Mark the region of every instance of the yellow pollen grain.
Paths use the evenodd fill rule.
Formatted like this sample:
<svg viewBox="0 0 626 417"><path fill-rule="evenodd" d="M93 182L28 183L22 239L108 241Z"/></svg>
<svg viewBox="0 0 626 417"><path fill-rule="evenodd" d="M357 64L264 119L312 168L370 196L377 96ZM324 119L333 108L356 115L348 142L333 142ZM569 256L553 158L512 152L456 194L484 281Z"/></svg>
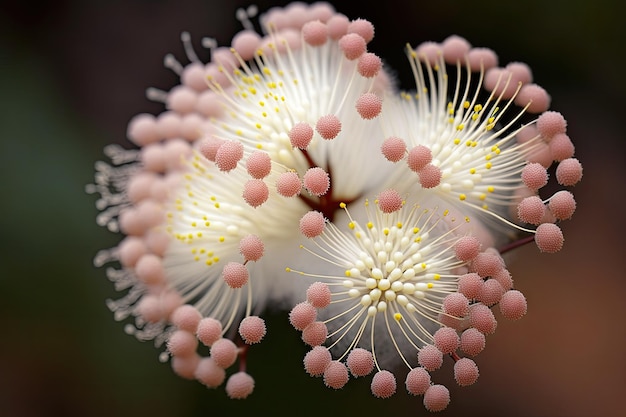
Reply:
<svg viewBox="0 0 626 417"><path fill-rule="evenodd" d="M292 271L291 268L287 267L285 269L286 272L291 272Z"/></svg>
<svg viewBox="0 0 626 417"><path fill-rule="evenodd" d="M488 208L488 205L487 204L483 204L482 208L485 210L489 209Z"/></svg>
<svg viewBox="0 0 626 417"><path fill-rule="evenodd" d="M474 168L472 168L469 170L470 174L474 174L476 173L476 169Z"/></svg>
<svg viewBox="0 0 626 417"><path fill-rule="evenodd" d="M219 238L219 242L223 242L225 241L225 237L224 236L220 236Z"/></svg>
<svg viewBox="0 0 626 417"><path fill-rule="evenodd" d="M487 169L491 169L492 168L492 164L489 162L485 164L485 168Z"/></svg>
<svg viewBox="0 0 626 417"><path fill-rule="evenodd" d="M214 205L215 208L220 208L220 204L216 202Z"/></svg>
<svg viewBox="0 0 626 417"><path fill-rule="evenodd" d="M261 124L258 123L255 125L257 129L261 129L262 125L261 127Z"/></svg>
<svg viewBox="0 0 626 417"><path fill-rule="evenodd" d="M465 143L465 144L467 147L471 147L472 143L472 142L471 140L467 140Z"/></svg>
<svg viewBox="0 0 626 417"><path fill-rule="evenodd" d="M200 238L201 236L202 238L202 232L197 232L196 236Z"/></svg>
<svg viewBox="0 0 626 417"><path fill-rule="evenodd" d="M470 103L469 101L465 101L463 104L464 109L468 109L470 107Z"/></svg>
<svg viewBox="0 0 626 417"><path fill-rule="evenodd" d="M459 200L464 201L465 201L467 197L466 196L465 194L460 194L459 196Z"/></svg>
<svg viewBox="0 0 626 417"><path fill-rule="evenodd" d="M413 234L415 234L419 233L420 229L418 227L414 227L412 230Z"/></svg>
<svg viewBox="0 0 626 417"><path fill-rule="evenodd" d="M490 159L491 161L492 157L491 153L489 155L488 153L485 157L485 160L489 161Z"/></svg>
<svg viewBox="0 0 626 417"><path fill-rule="evenodd" d="M435 274L433 277L434 280L440 280L441 277L440 274Z"/></svg>
<svg viewBox="0 0 626 417"><path fill-rule="evenodd" d="M397 322L398 321L402 320L403 317L401 313L396 313L394 314L394 318Z"/></svg>
<svg viewBox="0 0 626 417"><path fill-rule="evenodd" d="M474 111L478 113L479 112L482 110L482 105L478 104L474 106Z"/></svg>
<svg viewBox="0 0 626 417"><path fill-rule="evenodd" d="M194 256L194 261L199 261L200 260L199 256Z"/></svg>
<svg viewBox="0 0 626 417"><path fill-rule="evenodd" d="M387 236L389 235L389 231L390 232L388 228L384 228L383 231L384 235Z"/></svg>
<svg viewBox="0 0 626 417"><path fill-rule="evenodd" d="M434 286L434 284L432 283L428 283L427 286L428 289L432 289Z"/></svg>
<svg viewBox="0 0 626 417"><path fill-rule="evenodd" d="M482 202L483 201L486 199L486 194L482 193L484 194L480 194L479 198Z"/></svg>
<svg viewBox="0 0 626 417"><path fill-rule="evenodd" d="M347 277L351 277L351 273L350 270L345 270L345 276Z"/></svg>
<svg viewBox="0 0 626 417"><path fill-rule="evenodd" d="M197 223L196 222L192 222L191 225L192 227L196 227L197 225Z"/></svg>
<svg viewBox="0 0 626 417"><path fill-rule="evenodd" d="M445 211L444 209L443 215L444 217L449 215L449 211L447 208Z"/></svg>
<svg viewBox="0 0 626 417"><path fill-rule="evenodd" d="M426 263L421 263L420 267L423 269L426 269L427 266Z"/></svg>
<svg viewBox="0 0 626 417"><path fill-rule="evenodd" d="M454 139L454 143L455 145L459 145L460 144L460 140L461 139L458 138Z"/></svg>
<svg viewBox="0 0 626 417"><path fill-rule="evenodd" d="M339 204L340 209L341 208L344 209L346 208L346 204L342 202Z"/></svg>
<svg viewBox="0 0 626 417"><path fill-rule="evenodd" d="M207 266L211 266L213 262L210 260L206 260L205 263Z"/></svg>
<svg viewBox="0 0 626 417"><path fill-rule="evenodd" d="M402 229L403 225L401 222L398 222L396 225L396 226L398 229Z"/></svg>
<svg viewBox="0 0 626 417"><path fill-rule="evenodd" d="M355 223L353 222L349 222L348 225L349 228L353 230L355 227Z"/></svg>
<svg viewBox="0 0 626 417"><path fill-rule="evenodd" d="M264 105L266 104L262 101L259 101L259 105L262 107L266 106Z"/></svg>
<svg viewBox="0 0 626 417"><path fill-rule="evenodd" d="M468 223L470 222L470 218L467 216L465 216L465 222Z"/></svg>
<svg viewBox="0 0 626 417"><path fill-rule="evenodd" d="M206 221L205 224L206 227L209 227L210 226L210 222Z"/></svg>
<svg viewBox="0 0 626 417"><path fill-rule="evenodd" d="M370 229L374 228L373 227L373 223L372 222L368 222L367 224L367 228Z"/></svg>
<svg viewBox="0 0 626 417"><path fill-rule="evenodd" d="M493 193L495 190L496 189L492 186L488 186L487 189L487 190L489 193Z"/></svg>
<svg viewBox="0 0 626 417"><path fill-rule="evenodd" d="M456 130L461 131L464 129L464 124L459 124L458 126L457 124Z"/></svg>

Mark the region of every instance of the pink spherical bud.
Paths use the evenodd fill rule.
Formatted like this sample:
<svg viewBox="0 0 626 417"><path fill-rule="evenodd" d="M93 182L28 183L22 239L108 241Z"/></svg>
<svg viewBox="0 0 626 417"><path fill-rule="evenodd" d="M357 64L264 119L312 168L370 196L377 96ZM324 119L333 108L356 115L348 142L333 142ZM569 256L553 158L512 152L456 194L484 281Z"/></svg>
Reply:
<svg viewBox="0 0 626 417"><path fill-rule="evenodd" d="M297 173L292 171L291 171L280 174L276 182L276 189L279 194L285 197L293 197L299 194L302 187L302 183Z"/></svg>
<svg viewBox="0 0 626 417"><path fill-rule="evenodd" d="M156 120L154 116L150 114L138 114L132 118L128 125L127 132L128 138L134 143L140 147L159 140L160 136L157 130Z"/></svg>
<svg viewBox="0 0 626 417"><path fill-rule="evenodd" d="M193 89L198 92L201 92L207 89L206 81L204 77L205 75L205 69L203 64L199 62L193 62L185 67L181 76L181 83Z"/></svg>
<svg viewBox="0 0 626 417"><path fill-rule="evenodd" d="M463 63L467 54L471 48L471 44L465 39L461 37L456 35L452 35L445 39L442 43L441 47L443 54L444 59L446 63L453 65L458 61Z"/></svg>
<svg viewBox="0 0 626 417"><path fill-rule="evenodd" d="M565 119L562 114L554 111L547 111L540 115L537 120L536 124L539 132L544 138L551 138L555 135L559 133L565 133L566 131L567 123Z"/></svg>
<svg viewBox="0 0 626 417"><path fill-rule="evenodd" d="M323 376L324 382L327 387L335 389L339 389L343 387L347 382L349 378L348 370L346 366L342 363L338 361L331 361L328 365L324 371Z"/></svg>
<svg viewBox="0 0 626 417"><path fill-rule="evenodd" d="M403 199L397 191L392 189L388 189L381 192L377 197L379 209L384 213L392 213L401 209L403 204Z"/></svg>
<svg viewBox="0 0 626 417"><path fill-rule="evenodd" d="M443 354L436 346L432 345L426 345L420 349L418 353L418 361L420 365L424 368L429 371L433 371L440 368L443 362Z"/></svg>
<svg viewBox="0 0 626 417"><path fill-rule="evenodd" d="M348 28L350 21L345 15L336 14L327 21L328 33L331 39L338 40L347 33Z"/></svg>
<svg viewBox="0 0 626 417"><path fill-rule="evenodd" d="M424 405L427 410L431 412L436 412L444 410L448 405L450 401L450 397L449 390L445 386L441 385L431 385L426 391L424 395Z"/></svg>
<svg viewBox="0 0 626 417"><path fill-rule="evenodd" d="M469 322L471 326L475 328L479 331L484 334L491 334L495 332L497 326L497 322L490 308L482 304L474 304L470 307L469 318Z"/></svg>
<svg viewBox="0 0 626 417"><path fill-rule="evenodd" d="M247 181L244 185L244 189L242 195L245 201L251 206L256 208L266 202L269 196L269 189L263 180L259 179L252 179Z"/></svg>
<svg viewBox="0 0 626 417"><path fill-rule="evenodd" d="M251 60L254 56L260 45L261 41L261 37L255 31L249 30L243 30L236 34L233 38L231 44L232 48L240 55L243 60Z"/></svg>
<svg viewBox="0 0 626 417"><path fill-rule="evenodd" d="M466 296L461 293L452 293L443 298L443 311L447 314L456 317L465 317L469 312L469 301Z"/></svg>
<svg viewBox="0 0 626 417"><path fill-rule="evenodd" d="M238 330L240 335L246 344L253 344L258 343L262 340L266 333L266 328L265 321L261 318L257 316L248 316L242 320L239 326Z"/></svg>
<svg viewBox="0 0 626 417"><path fill-rule="evenodd" d="M483 279L476 273L471 272L463 275L459 278L458 287L458 291L464 295L470 300L477 299L481 292L482 287L484 283Z"/></svg>
<svg viewBox="0 0 626 417"><path fill-rule="evenodd" d="M330 177L328 173L323 169L319 167L312 167L307 170L303 177L303 183L305 188L312 194L319 197L325 194L330 188Z"/></svg>
<svg viewBox="0 0 626 417"><path fill-rule="evenodd" d="M382 67L382 61L377 55L373 53L368 52L361 55L358 61L357 69L360 75L366 78L372 78L378 75Z"/></svg>
<svg viewBox="0 0 626 417"><path fill-rule="evenodd" d="M537 227L535 237L535 242L541 252L551 253L555 253L561 250L564 242L563 234L561 230L557 225L550 223L543 223Z"/></svg>
<svg viewBox="0 0 626 417"><path fill-rule="evenodd" d="M548 173L545 167L538 163L529 163L522 169L521 178L524 183L530 190L534 191L538 190L547 184L548 180Z"/></svg>
<svg viewBox="0 0 626 417"><path fill-rule="evenodd" d="M195 378L195 372L200 362L201 358L198 354L193 354L188 356L174 356L171 361L172 371L173 369L174 373L182 378L191 380Z"/></svg>
<svg viewBox="0 0 626 417"><path fill-rule="evenodd" d="M141 148L140 155L141 162L143 163L144 167L147 171L161 173L165 170L166 166L166 157L165 153L164 148L160 143L150 143L152 144L145 145Z"/></svg>
<svg viewBox="0 0 626 417"><path fill-rule="evenodd" d="M461 386L468 386L474 384L478 378L479 374L478 368L475 362L468 358L462 358L455 362L454 369L454 376L457 383Z"/></svg>
<svg viewBox="0 0 626 417"><path fill-rule="evenodd" d="M404 158L406 151L406 143L401 139L393 136L384 140L383 144L381 146L381 150L386 159L392 162L397 162Z"/></svg>
<svg viewBox="0 0 626 417"><path fill-rule="evenodd" d="M299 122L294 125L290 130L288 134L290 141L291 145L296 148L302 149L306 149L309 145L313 137L314 132L312 127L308 123L304 122Z"/></svg>
<svg viewBox="0 0 626 417"><path fill-rule="evenodd" d="M189 113L195 110L198 94L192 88L182 85L178 85L170 90L167 96L166 103L165 102L167 108L181 114Z"/></svg>
<svg viewBox="0 0 626 417"><path fill-rule="evenodd" d="M488 306L492 306L499 302L501 298L505 291L498 281L490 278L484 282L478 300L484 304Z"/></svg>
<svg viewBox="0 0 626 417"><path fill-rule="evenodd" d="M210 354L214 361L216 365L224 369L229 367L234 364L237 358L238 354L238 350L236 345L229 339L224 338L220 338L212 344L210 350Z"/></svg>
<svg viewBox="0 0 626 417"><path fill-rule="evenodd" d="M289 314L289 320L291 324L295 329L299 330L303 330L310 324L314 322L317 316L317 311L314 306L307 302L302 302L293 307Z"/></svg>
<svg viewBox="0 0 626 417"><path fill-rule="evenodd" d="M412 395L424 395L424 394L430 386L431 382L431 378L429 373L423 367L417 367L412 369L407 375L406 379L405 384L407 391Z"/></svg>
<svg viewBox="0 0 626 417"><path fill-rule="evenodd" d="M459 337L457 333L453 328L447 327L441 327L435 332L433 336L434 344L442 353L446 354L450 354L456 351L459 347L460 341Z"/></svg>
<svg viewBox="0 0 626 417"><path fill-rule="evenodd" d="M480 252L481 244L477 238L473 236L465 236L458 239L454 246L455 254L458 259L463 262L468 262L475 258Z"/></svg>
<svg viewBox="0 0 626 417"><path fill-rule="evenodd" d="M582 165L580 163L577 158L569 158L561 161L558 165L556 171L556 177L559 184L566 186L572 186L578 183L582 179L583 171Z"/></svg>
<svg viewBox="0 0 626 417"><path fill-rule="evenodd" d="M488 48L472 48L468 53L467 57L469 62L470 68L473 72L478 72L482 69L487 70L498 66L498 58L494 51Z"/></svg>
<svg viewBox="0 0 626 417"><path fill-rule="evenodd" d="M157 323L165 318L163 312L161 308L161 304L157 296L151 295L144 295L138 303L136 309L136 313L140 316L146 321L150 323Z"/></svg>
<svg viewBox="0 0 626 417"><path fill-rule="evenodd" d="M558 133L552 137L549 143L550 150L553 160L560 162L566 159L573 157L575 152L575 148L569 136L563 133Z"/></svg>
<svg viewBox="0 0 626 417"><path fill-rule="evenodd" d="M349 24L347 29L347 33L355 33L362 37L366 43L370 43L374 36L374 27L372 23L367 20L361 18L354 20Z"/></svg>
<svg viewBox="0 0 626 417"><path fill-rule="evenodd" d="M308 44L312 46L320 46L326 43L328 36L328 32L326 24L322 22L318 21L310 21L305 24L302 28L302 33L304 41Z"/></svg>
<svg viewBox="0 0 626 417"><path fill-rule="evenodd" d="M254 151L246 160L246 167L249 175L256 179L261 179L267 176L271 171L271 159L269 155L265 152L261 151Z"/></svg>
<svg viewBox="0 0 626 417"><path fill-rule="evenodd" d="M360 116L364 119L369 120L374 118L378 116L382 109L382 99L375 94L371 93L364 93L358 98L355 106Z"/></svg>
<svg viewBox="0 0 626 417"><path fill-rule="evenodd" d="M211 136L201 142L199 146L199 151L206 159L210 161L215 162L216 156L219 149L225 141L215 137Z"/></svg>
<svg viewBox="0 0 626 417"><path fill-rule="evenodd" d="M492 276L492 278L498 281L505 291L507 291L513 287L513 280L510 273L507 269L503 268L497 273Z"/></svg>
<svg viewBox="0 0 626 417"><path fill-rule="evenodd" d="M237 141L224 141L217 151L215 155L215 162L219 169L222 171L228 172L237 167L238 162L242 159L244 149L243 144Z"/></svg>
<svg viewBox="0 0 626 417"><path fill-rule="evenodd" d="M147 253L147 249L143 239L133 236L128 236L121 241L118 247L118 253L120 262L123 266L131 268L134 267L140 258Z"/></svg>
<svg viewBox="0 0 626 417"><path fill-rule="evenodd" d="M354 348L348 355L346 362L348 368L354 377L360 377L365 376L371 373L374 367L374 361L372 353L365 349L361 348Z"/></svg>
<svg viewBox="0 0 626 417"><path fill-rule="evenodd" d="M516 105L523 107L527 106L526 111L533 114L538 114L547 111L551 103L551 97L543 88L536 84L524 84L521 88L514 101Z"/></svg>
<svg viewBox="0 0 626 417"><path fill-rule="evenodd" d="M416 53L422 62L428 62L432 66L438 65L440 57L442 53L441 45L435 42L428 41L420 44L416 49Z"/></svg>
<svg viewBox="0 0 626 417"><path fill-rule="evenodd" d="M545 205L539 196L531 196L523 199L519 204L517 209L518 213L518 218L523 222L536 225L540 224L545 214Z"/></svg>
<svg viewBox="0 0 626 417"><path fill-rule="evenodd" d="M324 231L325 223L325 219L322 213L315 211L308 211L300 220L300 230L303 235L309 238L312 238L320 235Z"/></svg>
<svg viewBox="0 0 626 417"><path fill-rule="evenodd" d="M208 388L215 388L219 386L224 382L226 375L225 370L217 365L212 357L207 357L200 360L194 374L195 379L196 379Z"/></svg>
<svg viewBox="0 0 626 417"><path fill-rule="evenodd" d="M148 198L150 195L150 189L151 187L157 179L157 177L154 173L150 172L140 172L130 178L128 183L126 192L130 201L135 204L144 199Z"/></svg>
<svg viewBox="0 0 626 417"><path fill-rule="evenodd" d="M345 57L349 60L354 60L360 57L364 52L365 54L367 48L365 39L359 35L355 33L350 33L341 37L338 43L340 48L343 52Z"/></svg>
<svg viewBox="0 0 626 417"><path fill-rule="evenodd" d="M135 268L135 272L139 280L150 285L157 285L163 283L165 280L165 272L162 261L162 258L153 254L145 254L138 259Z"/></svg>
<svg viewBox="0 0 626 417"><path fill-rule="evenodd" d="M210 347L218 340L222 337L222 331L223 331L221 322L211 317L207 317L200 320L197 327L196 334L197 338L205 345Z"/></svg>
<svg viewBox="0 0 626 417"><path fill-rule="evenodd" d="M548 207L557 220L565 220L571 218L576 208L576 202L572 193L568 191L563 190L555 193L550 199L548 203Z"/></svg>
<svg viewBox="0 0 626 417"><path fill-rule="evenodd" d="M170 336L167 341L167 348L171 355L174 356L186 357L196 353L198 341L194 334L187 331L181 330L175 330Z"/></svg>
<svg viewBox="0 0 626 417"><path fill-rule="evenodd" d="M167 111L160 114L157 118L157 122L156 126L160 137L164 139L170 139L179 137L181 132L181 123L182 121L180 115L175 112L171 111Z"/></svg>
<svg viewBox="0 0 626 417"><path fill-rule="evenodd" d="M466 354L470 356L475 356L482 352L485 347L486 341L485 335L476 329L474 328L469 328L464 331L461 335L460 340L460 349Z"/></svg>
<svg viewBox="0 0 626 417"><path fill-rule="evenodd" d="M331 300L331 292L328 285L325 283L319 282L315 282L309 286L306 292L307 300L313 307L318 308L325 308L330 304Z"/></svg>
<svg viewBox="0 0 626 417"><path fill-rule="evenodd" d="M222 277L228 286L232 288L240 288L245 285L248 281L249 277L249 273L245 265L237 262L230 262L224 266L222 273Z"/></svg>
<svg viewBox="0 0 626 417"><path fill-rule="evenodd" d="M396 380L394 375L390 372L386 370L381 370L376 373L373 378L371 384L371 391L374 396L378 398L388 398L395 394L396 390Z"/></svg>
<svg viewBox="0 0 626 417"><path fill-rule="evenodd" d="M314 376L321 376L332 361L332 357L330 351L326 348L322 346L315 346L306 354L303 361L304 363L305 370L309 375Z"/></svg>
<svg viewBox="0 0 626 417"><path fill-rule="evenodd" d="M320 345L324 343L328 335L328 331L327 327L322 321L317 321L310 324L303 329L302 334L302 340L307 344L311 346L316 346Z"/></svg>
<svg viewBox="0 0 626 417"><path fill-rule="evenodd" d="M174 310L170 319L172 323L180 329L195 334L197 329L198 324L202 318L201 313L194 306L190 305L183 305Z"/></svg>
<svg viewBox="0 0 626 417"><path fill-rule="evenodd" d="M253 392L255 384L254 379L248 374L244 372L237 372L229 377L225 389L227 394L229 398L234 399L245 399Z"/></svg>
<svg viewBox="0 0 626 417"><path fill-rule="evenodd" d="M342 126L340 121L337 116L330 114L329 115L323 116L319 118L316 124L316 130L320 135L323 139L328 140L334 139L340 133Z"/></svg>
<svg viewBox="0 0 626 417"><path fill-rule="evenodd" d="M503 268L500 257L495 254L487 252L482 252L477 255L471 262L471 268L472 272L477 272L482 278L488 277L493 275Z"/></svg>
<svg viewBox="0 0 626 417"><path fill-rule="evenodd" d="M499 305L502 314L505 318L513 320L518 320L526 314L527 310L527 302L525 297L520 291L514 290L509 290L503 295Z"/></svg>
<svg viewBox="0 0 626 417"><path fill-rule="evenodd" d="M428 189L433 188L439 185L442 177L442 171L437 167L431 164L428 164L418 171L420 185L424 188Z"/></svg>
<svg viewBox="0 0 626 417"><path fill-rule="evenodd" d="M240 240L239 246L239 250L242 255L246 261L257 261L263 256L264 252L264 244L258 236L254 235L248 235Z"/></svg>
<svg viewBox="0 0 626 417"><path fill-rule="evenodd" d="M417 145L410 150L408 155L407 162L409 168L415 172L418 172L426 167L432 160L432 154L431 150L427 147L422 145Z"/></svg>

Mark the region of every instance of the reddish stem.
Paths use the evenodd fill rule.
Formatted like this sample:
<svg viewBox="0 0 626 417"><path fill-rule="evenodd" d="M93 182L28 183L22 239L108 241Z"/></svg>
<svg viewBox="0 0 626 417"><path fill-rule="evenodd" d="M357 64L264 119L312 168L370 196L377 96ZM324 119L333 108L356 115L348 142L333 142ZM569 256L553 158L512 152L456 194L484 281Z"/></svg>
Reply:
<svg viewBox="0 0 626 417"><path fill-rule="evenodd" d="M504 254L510 251L525 245L533 241L534 241L534 234L521 239L517 240L506 245L505 245L499 249L500 254Z"/></svg>

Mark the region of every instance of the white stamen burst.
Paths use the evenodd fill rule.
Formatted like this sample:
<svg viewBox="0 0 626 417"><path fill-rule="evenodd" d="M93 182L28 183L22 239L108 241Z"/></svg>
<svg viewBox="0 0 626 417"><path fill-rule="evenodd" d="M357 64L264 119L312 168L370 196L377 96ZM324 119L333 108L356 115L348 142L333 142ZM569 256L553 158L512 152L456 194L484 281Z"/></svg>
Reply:
<svg viewBox="0 0 626 417"><path fill-rule="evenodd" d="M283 171L292 170L302 175L312 166L316 165L328 170L332 167L335 194L351 200L372 183L371 171L366 165L348 162L362 160L371 154L370 145L356 146L350 138L377 138L370 133L379 126L376 122L363 119L354 107L361 94L378 91L378 77L363 77L358 70L358 59L350 60L345 57L336 40L328 39L323 45L311 46L302 39L289 42L280 32L269 35L271 41L258 49L252 61L246 62L233 51L240 68L229 71L227 66L220 66L219 70L228 81L224 86L215 78L209 77L209 86L220 98L223 110L223 116L212 121L212 136L225 140L236 140L242 142L247 153L260 149L268 153L276 167ZM324 139L316 127L319 120L330 115L335 116L342 126L349 126L349 131L340 131L333 140ZM305 149L301 150L291 144L289 134L292 128L300 123L310 126L313 130L312 140ZM348 160L344 155L352 155Z"/></svg>
<svg viewBox="0 0 626 417"><path fill-rule="evenodd" d="M432 190L450 204L463 207L471 207L515 228L521 229L507 219L509 207L516 203L516 192L523 188L521 173L530 155L541 142L539 135L529 141L517 143L516 135L524 128L520 121L528 105L506 119L502 118L512 105L523 84L518 85L512 98L505 99L499 90L507 90L512 77L499 76L495 90L483 101L479 97L483 83L484 68L473 79L469 61L456 61L456 83L451 87L443 55L439 54L435 62L407 47L417 89L416 94L404 93L394 102L396 117L383 118L386 137L399 137L406 141L408 149L420 145L429 148L433 156L430 163L440 174L440 180L421 186ZM408 166L401 164L390 182L394 184L403 183L397 179L407 174ZM414 183L404 182L408 187L400 192L409 192ZM433 176L431 171L424 171L423 176ZM422 183L422 171L415 169Z"/></svg>
<svg viewBox="0 0 626 417"><path fill-rule="evenodd" d="M449 294L456 292L458 278L464 264L455 256L454 245L459 237L446 221L441 221L445 214L436 209L423 209L418 206L406 207L392 213L383 213L377 206L373 211L367 201L365 205L367 220L364 225L352 218L345 205L340 205L347 212L349 232L344 232L332 223L328 223L323 234L311 240L312 246L302 248L343 273L339 274L319 274L287 268L291 271L328 283L332 296L331 305L320 311L326 318L324 322L329 330L329 346L341 361L352 349L359 347L371 350L378 370L399 358L411 369L414 365L418 350L433 341L432 333L442 325L438 319L442 311L442 300ZM383 349L391 342L398 355L389 355L389 349ZM381 347L380 353L375 349Z"/></svg>

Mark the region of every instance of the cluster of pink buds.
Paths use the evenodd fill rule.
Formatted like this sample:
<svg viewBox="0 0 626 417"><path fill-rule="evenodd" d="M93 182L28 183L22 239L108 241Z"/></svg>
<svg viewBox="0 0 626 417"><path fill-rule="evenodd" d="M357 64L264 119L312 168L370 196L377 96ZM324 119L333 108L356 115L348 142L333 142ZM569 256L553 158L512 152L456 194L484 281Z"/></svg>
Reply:
<svg viewBox="0 0 626 417"><path fill-rule="evenodd" d="M472 46L459 36L406 48L417 90L399 92L380 57L367 49L374 36L374 24L364 19L351 20L323 1L309 5L297 2L282 8L273 8L259 18L263 33L254 31L255 6L236 13L244 28L224 47L212 39L202 39L212 58L202 63L191 45L189 33L181 35L188 62L184 64L168 54L164 63L180 77L180 84L167 91L148 89L148 97L166 105L162 114L139 114L129 122L128 137L139 150L110 146L105 151L113 163L97 163L95 181L86 191L99 194L97 223L125 236L117 247L99 252L95 265L113 264L106 273L124 297L107 301L117 320L126 320L126 331L141 340L153 340L176 374L213 388L224 385L229 397L240 399L252 395L255 383L246 366L268 330L261 316L267 306L293 305L288 320L311 348L304 358L304 370L334 390L343 387L350 378L370 377L373 396L386 399L396 392L399 381L431 411L442 411L450 402L450 390L430 379L449 356L459 386L475 384L479 374L475 359L498 324L491 309L498 308L502 316L515 321L527 313L526 299L515 287L501 254L533 240L541 252L558 253L565 241L559 223L571 218L577 206L570 188L583 178L562 114L550 110L550 96L533 81L529 66L515 61L501 68L493 51Z"/></svg>

